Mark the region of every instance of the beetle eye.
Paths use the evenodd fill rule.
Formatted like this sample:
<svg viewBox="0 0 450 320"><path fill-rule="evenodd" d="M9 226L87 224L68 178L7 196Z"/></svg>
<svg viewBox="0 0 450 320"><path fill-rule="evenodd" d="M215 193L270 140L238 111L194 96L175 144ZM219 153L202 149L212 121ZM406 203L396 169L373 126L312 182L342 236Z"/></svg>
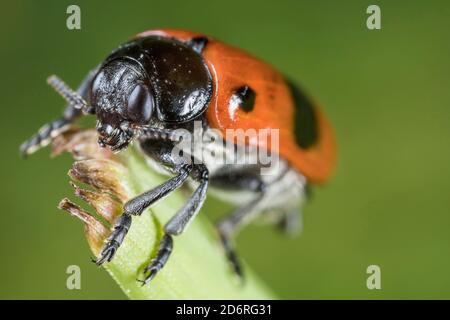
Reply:
<svg viewBox="0 0 450 320"><path fill-rule="evenodd" d="M145 85L138 84L132 91L128 98L127 107L127 112L130 119L137 123L143 124L149 121L151 117L154 103L153 98L148 89Z"/></svg>
<svg viewBox="0 0 450 320"><path fill-rule="evenodd" d="M91 85L91 90L90 92L91 94L90 98L92 102L97 95L104 81L105 76L104 71L100 71L95 77Z"/></svg>

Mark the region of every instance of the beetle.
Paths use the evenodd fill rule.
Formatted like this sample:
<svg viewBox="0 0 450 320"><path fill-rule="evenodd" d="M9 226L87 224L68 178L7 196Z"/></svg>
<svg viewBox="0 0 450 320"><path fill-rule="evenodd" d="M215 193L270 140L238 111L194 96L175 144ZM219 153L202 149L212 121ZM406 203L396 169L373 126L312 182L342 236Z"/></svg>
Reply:
<svg viewBox="0 0 450 320"><path fill-rule="evenodd" d="M95 262L99 265L112 260L132 224L132 216L139 215L147 208L179 187L188 179L193 186L193 193L184 206L166 223L156 256L144 270L144 284L151 280L167 263L173 247L173 237L183 232L202 206L209 189L217 195L237 205L237 209L217 223L218 234L232 267L237 274L242 276L242 270L233 245L233 238L239 229L257 217L274 217L289 230L296 224L302 204L310 184L319 184L327 180L331 174L336 160L336 144L331 125L317 104L299 88L268 64L241 50L199 33L181 30L154 30L141 33L115 50L86 77L76 92L54 75L48 79L49 84L69 102L62 117L43 126L39 132L21 146L21 153L25 156L48 144L53 138L67 130L74 121L84 114L96 115L99 145L117 152L125 148L134 140L139 141L139 147L152 164L171 177L165 183L126 202L99 256ZM239 142L232 140L235 149L254 150L255 147L265 149L280 156L279 164L268 169L270 173L262 174L261 169L266 165L259 163L230 164L211 157L211 149L223 151L227 131L232 129L277 129L279 141L277 147L258 137ZM201 161L192 161L193 155L174 157L173 149L182 139L175 131L182 129L192 132L195 121L199 122L206 135L218 135L224 140L214 139L200 150L206 157Z"/></svg>

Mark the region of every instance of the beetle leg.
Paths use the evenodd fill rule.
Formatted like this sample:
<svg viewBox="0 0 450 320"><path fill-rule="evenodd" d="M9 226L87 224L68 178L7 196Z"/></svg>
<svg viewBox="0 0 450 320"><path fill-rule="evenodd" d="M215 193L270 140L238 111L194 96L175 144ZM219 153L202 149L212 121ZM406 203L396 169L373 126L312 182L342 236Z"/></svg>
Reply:
<svg viewBox="0 0 450 320"><path fill-rule="evenodd" d="M177 169L178 175L170 179L161 185L130 200L124 205L124 212L114 225L113 230L101 252L99 257L96 262L97 265L100 265L107 261L111 261L120 245L121 245L131 225L132 220L131 215L140 215L146 208L176 189L186 180L191 170L191 166L183 165Z"/></svg>
<svg viewBox="0 0 450 320"><path fill-rule="evenodd" d="M228 216L222 219L217 225L219 236L227 257L231 264L232 268L240 278L243 274L239 259L235 251L233 241L233 237L242 226L261 213L260 203L264 197L266 190L266 184L260 175L260 166L249 166L235 170L226 170L216 173L212 178L212 185L225 190L237 190L250 191L255 193L255 198L248 203L238 208Z"/></svg>
<svg viewBox="0 0 450 320"><path fill-rule="evenodd" d="M102 249L100 256L95 262L98 266L102 265L105 261L111 261L120 245L121 245L128 231L131 226L132 219L130 214L125 213L120 216L116 222L110 235L107 239L107 243Z"/></svg>
<svg viewBox="0 0 450 320"><path fill-rule="evenodd" d="M284 213L281 218L278 225L281 231L285 233L289 236L295 237L296 236L302 231L302 214L300 209L298 208L294 208Z"/></svg>
<svg viewBox="0 0 450 320"><path fill-rule="evenodd" d="M195 166L191 175L194 179L200 183L199 185L187 202L177 213L177 214L170 219L167 223L164 228L166 233L173 235L178 235L182 233L185 229L188 224L198 212L202 205L206 197L206 194L209 182L209 175L208 170L205 165L201 164Z"/></svg>
<svg viewBox="0 0 450 320"><path fill-rule="evenodd" d="M201 164L199 165L195 165L191 176L200 183L199 185L185 205L168 221L164 227L164 231L165 233L161 241L159 249L155 259L152 260L149 265L145 268L144 273L148 273L143 281L141 281L144 285L154 278L158 271L162 269L168 260L172 250L172 237L181 234L196 215L203 204L205 199L209 181L209 174L206 166Z"/></svg>
<svg viewBox="0 0 450 320"><path fill-rule="evenodd" d="M25 157L46 146L56 137L69 129L74 122L83 114L79 107L70 102L66 107L64 111L63 116L42 126L40 130L34 135L23 143L20 147L20 152L23 157ZM77 91L78 95L83 99L87 99L90 84L98 69L94 69L89 73L80 86ZM92 108L90 111L95 112Z"/></svg>
<svg viewBox="0 0 450 320"><path fill-rule="evenodd" d="M149 273L144 280L138 280L143 285L147 284L150 280L154 278L158 272L158 271L162 269L168 260L172 251L173 247L173 241L171 235L167 234L164 234L160 242L158 251L156 256L151 262L144 270L144 274L148 272Z"/></svg>
<svg viewBox="0 0 450 320"><path fill-rule="evenodd" d="M237 254L234 248L233 237L239 229L255 217L261 213L261 209L259 205L265 194L263 191L256 198L247 204L237 209L230 215L222 219L217 225L217 229L226 255L235 273L241 278L243 278L243 271Z"/></svg>
<svg viewBox="0 0 450 320"><path fill-rule="evenodd" d="M184 165L177 169L178 175L168 180L164 183L159 186L136 197L130 200L124 205L124 209L125 213L133 215L140 215L146 208L150 206L176 189L186 180L189 174L192 169L192 167L188 165Z"/></svg>

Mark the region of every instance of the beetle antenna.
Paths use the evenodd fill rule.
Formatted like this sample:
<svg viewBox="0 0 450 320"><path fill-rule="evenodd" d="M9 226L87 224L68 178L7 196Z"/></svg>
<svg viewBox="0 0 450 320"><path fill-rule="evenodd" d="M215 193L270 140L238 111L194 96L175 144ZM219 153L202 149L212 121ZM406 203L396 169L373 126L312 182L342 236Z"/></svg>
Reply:
<svg viewBox="0 0 450 320"><path fill-rule="evenodd" d="M138 125L133 127L138 137L145 137L153 139L158 138L156 139L168 140L174 142L179 142L183 140L187 140L191 138L189 132L187 135L184 130L163 129L161 128L151 127L147 125Z"/></svg>
<svg viewBox="0 0 450 320"><path fill-rule="evenodd" d="M89 106L87 102L76 92L69 87L65 82L55 75L52 75L47 78L47 83L67 101L71 105L75 108L83 111L83 113L90 113L91 106Z"/></svg>

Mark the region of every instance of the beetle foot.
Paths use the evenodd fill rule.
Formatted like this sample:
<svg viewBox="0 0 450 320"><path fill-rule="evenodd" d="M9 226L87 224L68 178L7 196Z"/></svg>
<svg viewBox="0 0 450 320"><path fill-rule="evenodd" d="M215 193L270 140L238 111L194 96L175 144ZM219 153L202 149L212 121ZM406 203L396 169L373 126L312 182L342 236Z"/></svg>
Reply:
<svg viewBox="0 0 450 320"><path fill-rule="evenodd" d="M106 262L110 262L113 258L118 249L122 243L131 225L131 216L128 214L124 214L119 217L114 226L111 235L107 238L107 242L101 251L100 256L95 263L99 266Z"/></svg>
<svg viewBox="0 0 450 320"><path fill-rule="evenodd" d="M162 264L155 259L144 269L143 273L146 274L144 280L137 280L142 283L142 286L146 285L146 284L152 280L163 266Z"/></svg>
<svg viewBox="0 0 450 320"><path fill-rule="evenodd" d="M157 255L144 270L143 273L147 276L145 276L144 280L137 280L141 282L143 286L153 279L160 270L164 267L168 260L172 251L173 246L173 242L172 238L169 234L165 234L161 240L157 254Z"/></svg>
<svg viewBox="0 0 450 320"><path fill-rule="evenodd" d="M110 262L114 256L119 246L118 242L113 241L109 241L106 245L102 250L99 258L95 261L94 261L97 266L101 266L102 264L106 262Z"/></svg>
<svg viewBox="0 0 450 320"><path fill-rule="evenodd" d="M219 227L219 233L221 242L223 247L225 251L226 256L231 265L232 268L234 272L242 282L243 278L244 280L244 275L242 267L233 245L232 245L230 237L225 234L227 233L222 232Z"/></svg>

